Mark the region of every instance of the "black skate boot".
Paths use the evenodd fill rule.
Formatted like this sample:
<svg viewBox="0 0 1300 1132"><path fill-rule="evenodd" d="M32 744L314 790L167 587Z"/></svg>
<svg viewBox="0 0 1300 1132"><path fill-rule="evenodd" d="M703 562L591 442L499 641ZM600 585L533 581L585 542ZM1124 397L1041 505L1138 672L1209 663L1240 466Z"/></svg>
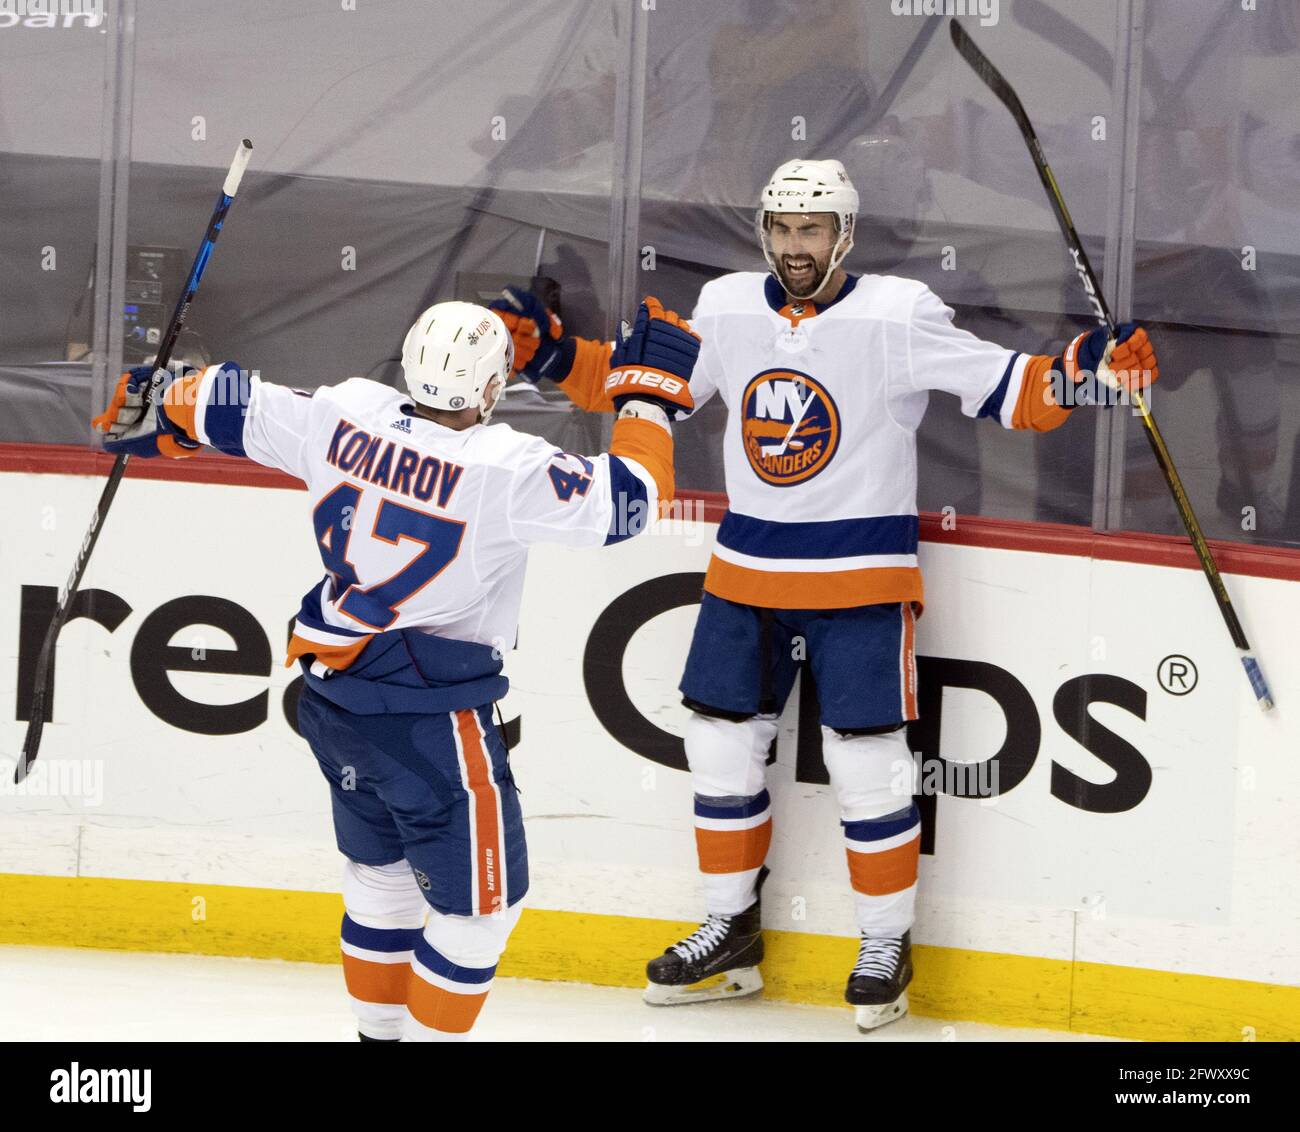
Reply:
<svg viewBox="0 0 1300 1132"><path fill-rule="evenodd" d="M865 1033L903 1016L908 1008L906 989L912 979L913 971L911 960L909 931L901 937L870 938L865 936L861 938L858 958L848 980L845 997L847 1002L855 1007L856 1023L860 1032Z"/></svg>
<svg viewBox="0 0 1300 1132"><path fill-rule="evenodd" d="M764 955L761 927L761 889L769 870L763 866L758 877L755 902L743 912L732 916L712 915L693 933L647 964L648 983L643 999L650 1005L672 1005L743 997L759 993L763 985L758 966Z"/></svg>

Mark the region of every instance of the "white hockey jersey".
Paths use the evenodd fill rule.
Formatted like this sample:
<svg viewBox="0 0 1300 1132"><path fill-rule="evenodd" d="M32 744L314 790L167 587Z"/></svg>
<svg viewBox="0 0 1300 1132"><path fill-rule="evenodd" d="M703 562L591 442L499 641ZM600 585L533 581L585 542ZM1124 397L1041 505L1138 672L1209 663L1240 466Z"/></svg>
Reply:
<svg viewBox="0 0 1300 1132"><path fill-rule="evenodd" d="M634 459L607 454L590 457L558 451L553 444L500 423L455 430L410 413L409 399L392 388L359 377L309 393L252 379L232 367L212 366L199 378L190 433L207 444L282 470L306 483L312 500L311 520L327 576L309 593L295 625L289 657L310 656L312 675L347 668L376 634L411 628L452 641L490 646L498 657L514 645L528 548L538 542L597 547L634 535L658 510L656 478Z"/></svg>
<svg viewBox="0 0 1300 1132"><path fill-rule="evenodd" d="M850 277L836 302L819 310L810 303L790 304L772 276L760 273L735 273L704 284L691 321L703 344L690 386L697 408L717 392L729 408L723 451L729 509L722 522L704 585L708 592L736 602L769 608L824 609L923 599L918 559L916 435L932 389L955 394L969 417L991 417L1006 427L1054 428L1066 411L1033 402L1053 359L1021 355L954 327L951 311L920 281L882 276Z"/></svg>

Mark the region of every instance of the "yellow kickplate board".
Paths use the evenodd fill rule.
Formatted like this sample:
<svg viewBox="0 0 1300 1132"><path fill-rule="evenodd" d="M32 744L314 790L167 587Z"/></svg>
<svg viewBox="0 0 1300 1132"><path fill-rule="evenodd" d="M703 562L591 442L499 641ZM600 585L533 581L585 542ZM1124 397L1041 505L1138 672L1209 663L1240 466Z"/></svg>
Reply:
<svg viewBox="0 0 1300 1132"><path fill-rule="evenodd" d="M912 1013L958 1021L1092 1033L1142 1040L1242 1041L1300 1040L1300 987L1099 964L917 945L913 950L915 977L908 991ZM0 944L186 953L325 963L339 963L338 933L343 904L338 894L138 880L0 874ZM527 908L499 968L500 975L630 987L643 987L645 962L698 925L680 922ZM807 1004L842 1006L844 985L856 955L856 939L767 930L762 970L766 997Z"/></svg>

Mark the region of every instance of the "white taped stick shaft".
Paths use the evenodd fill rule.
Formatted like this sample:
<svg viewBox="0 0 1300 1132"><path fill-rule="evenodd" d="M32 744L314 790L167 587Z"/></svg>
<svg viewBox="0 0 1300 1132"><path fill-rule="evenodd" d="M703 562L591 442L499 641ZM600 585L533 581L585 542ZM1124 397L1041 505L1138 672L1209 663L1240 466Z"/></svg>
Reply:
<svg viewBox="0 0 1300 1132"><path fill-rule="evenodd" d="M223 193L230 198L235 196L250 159L252 150L252 144L250 140L244 139L237 151L223 186Z"/></svg>

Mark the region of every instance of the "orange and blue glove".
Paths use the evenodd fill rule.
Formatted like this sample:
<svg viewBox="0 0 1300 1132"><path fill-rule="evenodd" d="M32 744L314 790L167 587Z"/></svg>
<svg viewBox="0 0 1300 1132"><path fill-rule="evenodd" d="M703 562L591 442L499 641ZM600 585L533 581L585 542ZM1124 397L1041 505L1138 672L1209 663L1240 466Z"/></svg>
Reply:
<svg viewBox="0 0 1300 1132"><path fill-rule="evenodd" d="M614 346L610 361L610 371L605 383L605 391L618 411L630 399L651 401L664 409L670 419L689 414L695 408L688 384L700 350L700 338L680 316L664 309L657 299L648 295L639 307L634 324L630 329L624 326L624 332Z"/></svg>
<svg viewBox="0 0 1300 1132"><path fill-rule="evenodd" d="M567 376L572 368L576 345L573 339L565 337L561 320L537 295L517 287L508 286L502 290L502 297L489 303L488 307L499 315L513 339L515 370L526 380L534 384L543 377L560 384Z"/></svg>
<svg viewBox="0 0 1300 1132"><path fill-rule="evenodd" d="M1113 404L1115 399L1098 386L1106 386L1130 393L1143 390L1158 378L1159 372L1155 350L1144 328L1133 321L1118 325L1113 347L1106 327L1100 327L1080 335L1067 346L1062 358L1065 376L1075 383L1075 399L1077 404Z"/></svg>
<svg viewBox="0 0 1300 1132"><path fill-rule="evenodd" d="M109 453L145 457L185 458L199 453L204 445L188 435L167 413L167 391L177 380L176 374L166 371L146 410L143 405L142 393L153 379L156 371L153 366L141 366L121 375L108 408L90 423L97 430L108 434L103 446ZM184 377L195 377L200 371L187 368Z"/></svg>

